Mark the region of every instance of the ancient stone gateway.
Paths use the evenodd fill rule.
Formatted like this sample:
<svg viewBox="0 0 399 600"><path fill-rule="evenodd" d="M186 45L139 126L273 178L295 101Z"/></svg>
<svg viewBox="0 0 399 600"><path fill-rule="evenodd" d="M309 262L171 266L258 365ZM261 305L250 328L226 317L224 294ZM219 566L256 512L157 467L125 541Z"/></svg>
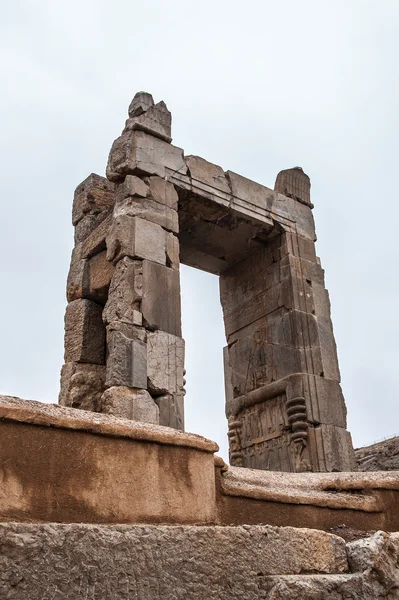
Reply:
<svg viewBox="0 0 399 600"><path fill-rule="evenodd" d="M227 345L224 356L230 461L232 465L279 471L349 471L356 468L351 440L346 428L346 410L342 392L328 296L322 269L315 252L315 232L308 176L298 167L278 173L274 191L196 156L184 156L183 150L171 144L171 115L163 101L155 105L151 94L140 92L134 97L122 135L114 141L109 157L106 178L93 174L76 188L73 207L75 241L67 287L68 304L65 320L65 363L62 369L60 403L64 405L184 429L184 342L181 331L179 262L219 275Z"/></svg>

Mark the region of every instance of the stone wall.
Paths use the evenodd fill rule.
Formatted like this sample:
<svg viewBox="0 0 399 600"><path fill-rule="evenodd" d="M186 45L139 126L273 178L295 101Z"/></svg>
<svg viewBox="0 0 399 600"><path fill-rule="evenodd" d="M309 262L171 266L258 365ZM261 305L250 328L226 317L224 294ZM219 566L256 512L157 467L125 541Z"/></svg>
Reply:
<svg viewBox="0 0 399 600"><path fill-rule="evenodd" d="M314 530L266 527L180 527L64 525L48 524L40 525L9 523L0 525L0 597L16 600L74 600L87 597L95 600L136 598L140 600L226 600L292 599L297 600L345 599L354 598L369 600L379 598L396 599L399 593L399 537L379 532L372 538L347 544L338 536Z"/></svg>

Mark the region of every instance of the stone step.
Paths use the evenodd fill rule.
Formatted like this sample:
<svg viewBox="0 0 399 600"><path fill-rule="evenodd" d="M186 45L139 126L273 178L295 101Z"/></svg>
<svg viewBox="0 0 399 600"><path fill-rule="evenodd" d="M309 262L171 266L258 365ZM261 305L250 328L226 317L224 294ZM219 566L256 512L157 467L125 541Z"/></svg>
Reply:
<svg viewBox="0 0 399 600"><path fill-rule="evenodd" d="M367 583L363 574L332 574L290 575L266 577L260 583L260 597L269 600L341 600L353 599L370 600L376 598L372 589Z"/></svg>
<svg viewBox="0 0 399 600"><path fill-rule="evenodd" d="M307 572L315 570L322 573L344 573L349 570L344 539L322 531L266 526L221 527L217 526L107 526L76 524L48 524L2 523L0 527L0 598L11 598L15 600L64 600L86 598L94 600L118 599L155 600L242 600L257 600L267 581L266 576Z"/></svg>

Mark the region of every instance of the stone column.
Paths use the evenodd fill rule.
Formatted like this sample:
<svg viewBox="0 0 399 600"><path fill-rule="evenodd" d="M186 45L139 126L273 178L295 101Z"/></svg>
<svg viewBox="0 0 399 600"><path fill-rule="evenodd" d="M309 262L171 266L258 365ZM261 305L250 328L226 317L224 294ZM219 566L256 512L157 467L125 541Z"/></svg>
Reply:
<svg viewBox="0 0 399 600"><path fill-rule="evenodd" d="M70 292L73 288L73 302L84 303L85 311L90 314L88 302L96 305L96 331L101 329L102 338L96 337L92 344L98 352L102 348L101 358L95 357L101 365L101 378L98 370L95 378L97 394L94 400L80 407L136 420L156 423L184 430L184 342L181 335L178 223L178 197L173 185L166 180L165 163L172 168L183 152L170 145L171 115L162 101L155 106L151 94L138 93L129 107L129 117L122 135L113 143L109 158L106 184L112 192L112 203L108 215L74 251L68 285L68 300L72 299ZM60 403L76 406L67 390L71 377L64 366ZM96 288L92 291L94 278L84 261L89 260L100 266L104 274L99 291L99 282L95 279ZM68 322L69 307L67 308L66 345L69 330L75 330L78 322L74 315ZM84 374L80 377L83 387L87 388L87 379ZM93 317L86 329L90 336Z"/></svg>
<svg viewBox="0 0 399 600"><path fill-rule="evenodd" d="M264 247L225 271L220 276L221 299L228 345L225 352L226 396L226 411L229 422L230 462L235 465L261 469L298 472L303 471L347 471L356 469L350 435L346 430L346 409L340 385L340 376L331 319L328 293L324 286L324 273L316 256L314 229L305 236L298 233L296 222L285 227L276 226ZM284 194L294 197L310 212L309 179L299 168L280 173L276 181L284 183Z"/></svg>

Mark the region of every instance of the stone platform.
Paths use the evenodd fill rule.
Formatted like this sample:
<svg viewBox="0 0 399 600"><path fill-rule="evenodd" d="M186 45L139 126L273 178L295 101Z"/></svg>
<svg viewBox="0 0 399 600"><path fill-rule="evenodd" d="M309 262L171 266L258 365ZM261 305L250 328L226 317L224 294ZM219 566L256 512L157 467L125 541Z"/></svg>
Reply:
<svg viewBox="0 0 399 600"><path fill-rule="evenodd" d="M0 400L0 462L1 466L0 521L118 524L225 525L267 525L305 527L328 530L343 525L364 532L379 530L399 531L399 472L356 473L281 473L227 466L215 455L217 444L200 436L165 427L132 421L86 411L3 396Z"/></svg>

